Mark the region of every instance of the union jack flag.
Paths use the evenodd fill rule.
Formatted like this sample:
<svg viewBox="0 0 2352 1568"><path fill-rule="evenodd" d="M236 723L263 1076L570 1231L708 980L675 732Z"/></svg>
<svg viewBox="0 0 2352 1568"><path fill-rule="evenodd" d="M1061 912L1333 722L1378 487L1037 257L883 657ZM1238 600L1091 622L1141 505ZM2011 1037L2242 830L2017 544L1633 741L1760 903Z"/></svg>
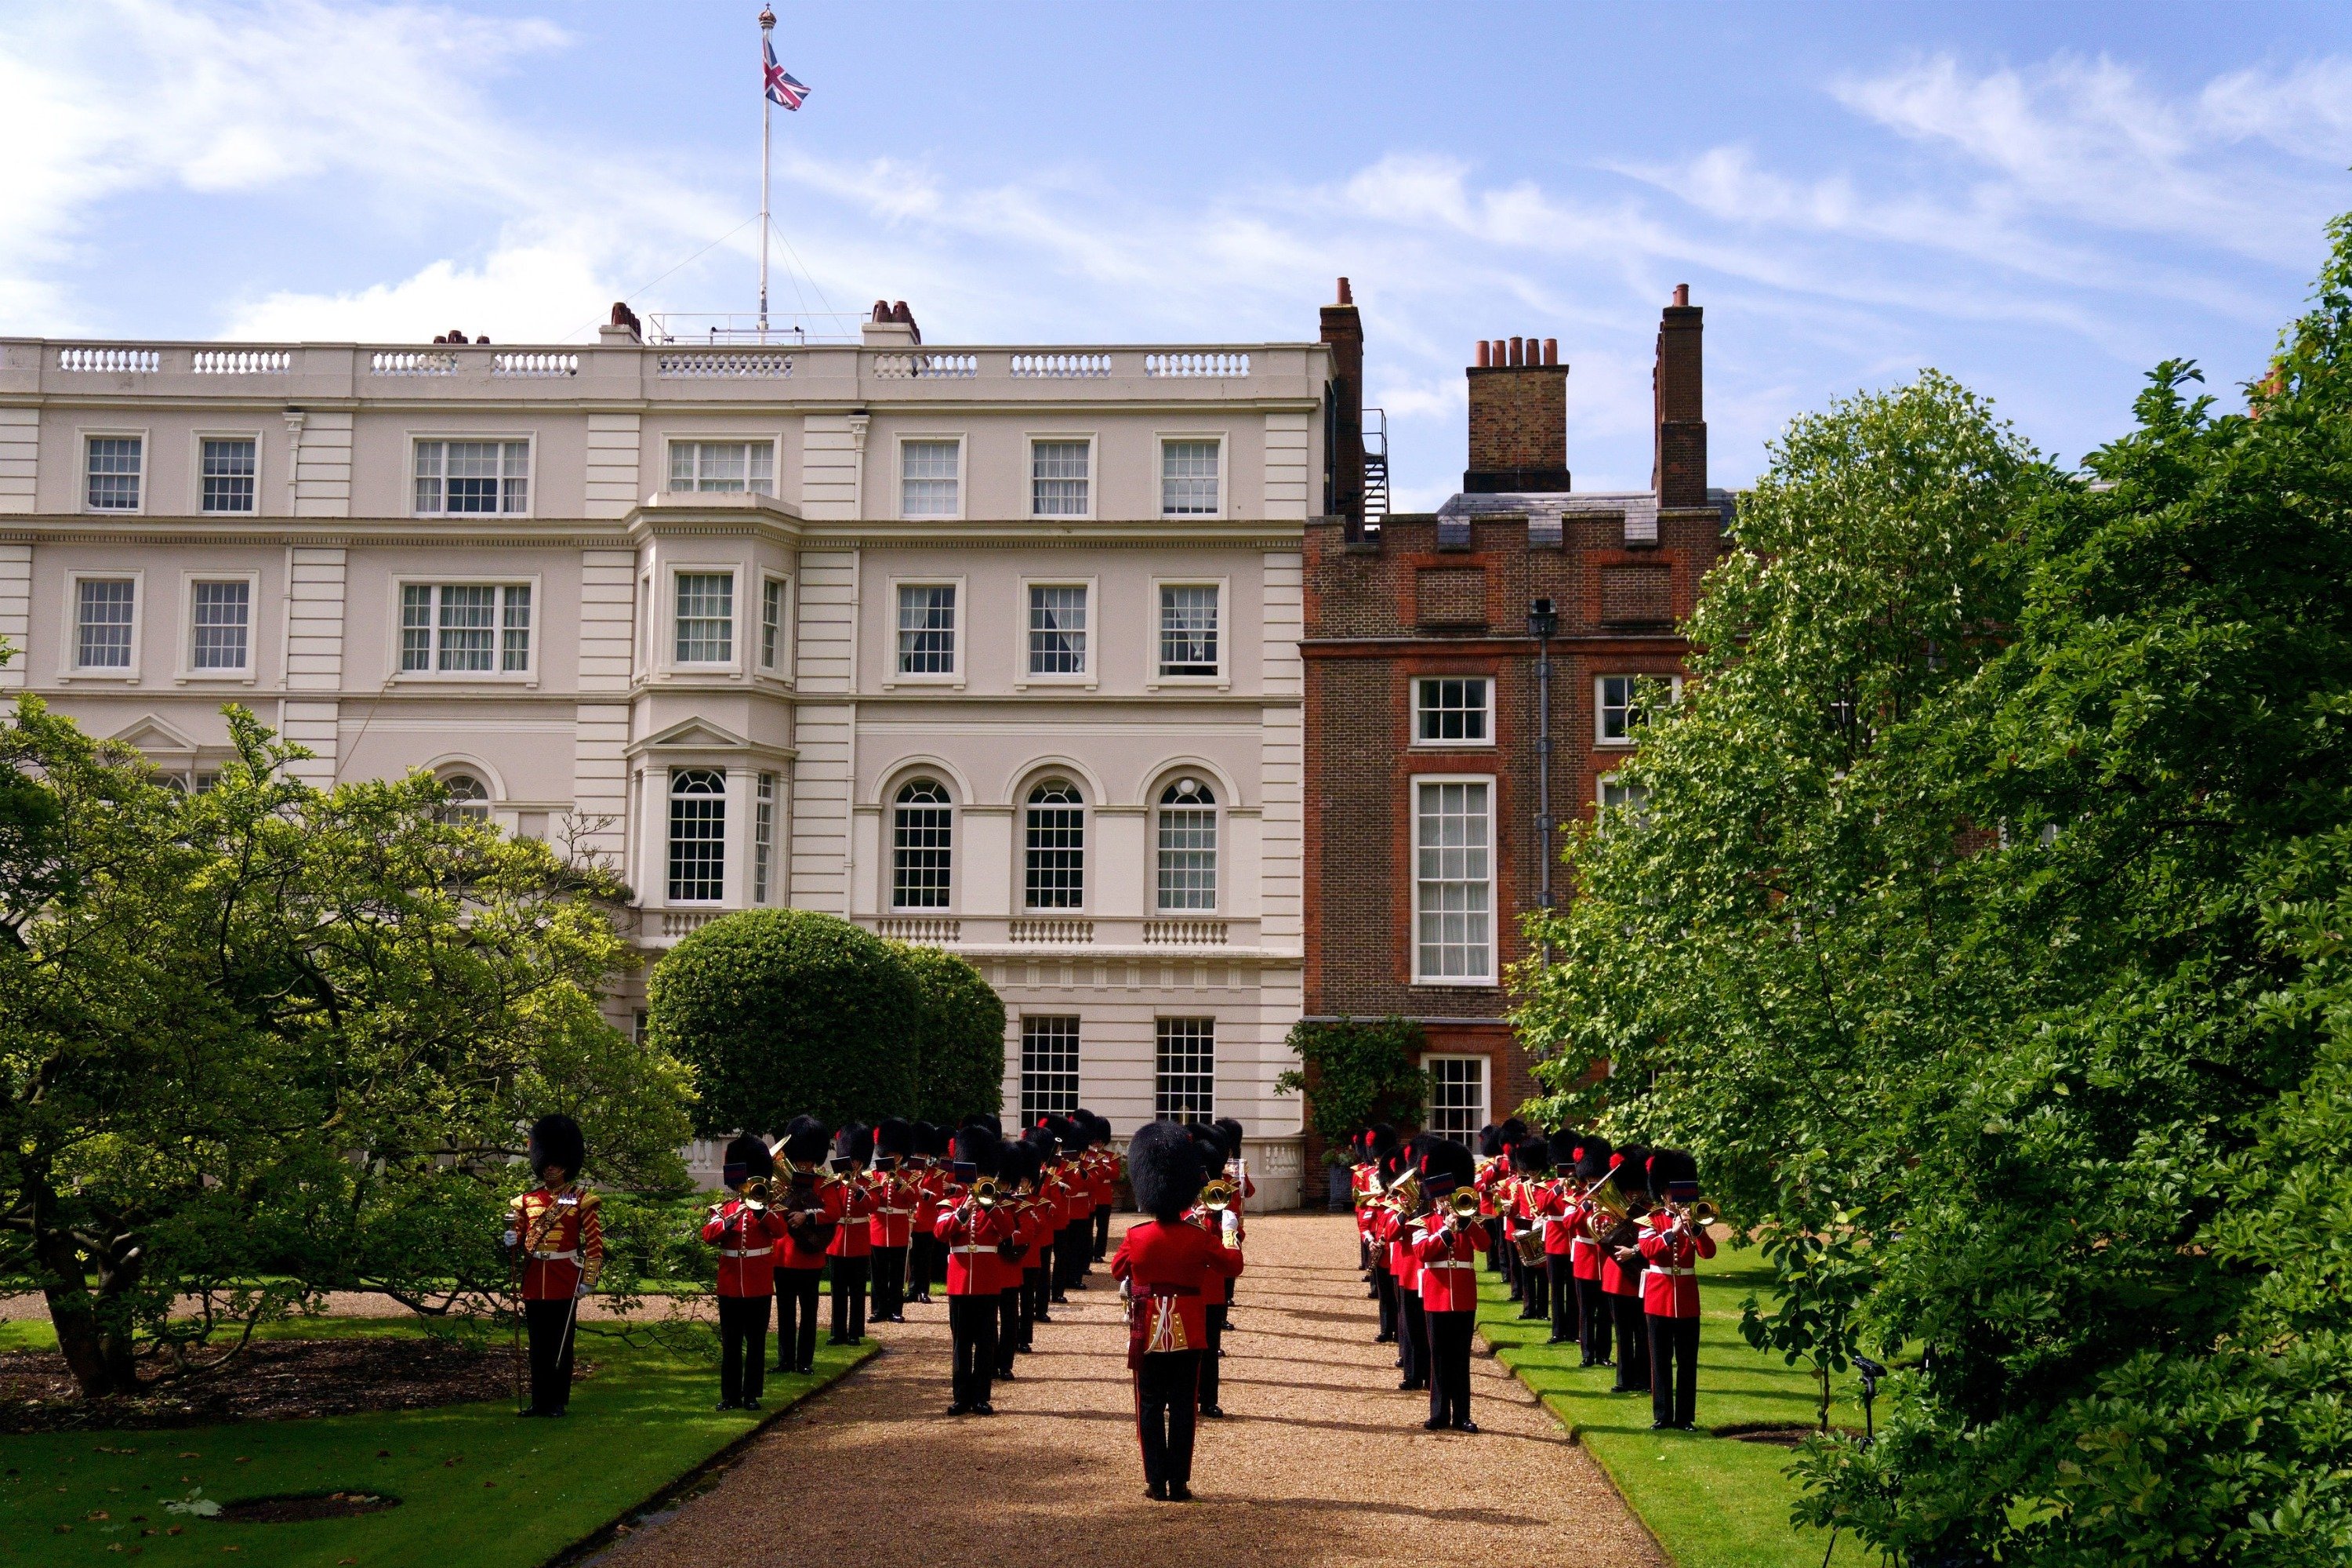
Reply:
<svg viewBox="0 0 2352 1568"><path fill-rule="evenodd" d="M768 100L789 110L797 110L810 92L809 89L782 69L777 59L771 40L763 38L764 69L764 92Z"/></svg>

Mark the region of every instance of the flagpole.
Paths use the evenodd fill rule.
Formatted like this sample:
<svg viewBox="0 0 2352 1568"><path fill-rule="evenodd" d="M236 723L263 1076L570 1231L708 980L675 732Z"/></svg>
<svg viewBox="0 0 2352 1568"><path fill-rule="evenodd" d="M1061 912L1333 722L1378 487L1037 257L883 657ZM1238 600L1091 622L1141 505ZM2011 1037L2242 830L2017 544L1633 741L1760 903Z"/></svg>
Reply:
<svg viewBox="0 0 2352 1568"><path fill-rule="evenodd" d="M770 205L771 127L772 109L765 75L770 36L777 21L772 10L763 5L759 21L762 35L761 68L762 139L760 280L759 287L759 340L764 342L769 324L769 299L768 289Z"/></svg>

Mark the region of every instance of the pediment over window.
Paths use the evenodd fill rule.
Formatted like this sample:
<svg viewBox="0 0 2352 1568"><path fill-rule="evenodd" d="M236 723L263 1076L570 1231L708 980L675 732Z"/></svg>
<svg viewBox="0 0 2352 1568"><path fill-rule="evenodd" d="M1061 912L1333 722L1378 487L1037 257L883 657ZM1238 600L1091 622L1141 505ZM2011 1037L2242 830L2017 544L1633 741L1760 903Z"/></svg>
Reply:
<svg viewBox="0 0 2352 1568"><path fill-rule="evenodd" d="M150 713L136 720L110 738L133 747L149 756L187 758L201 749L200 742L184 733L156 715Z"/></svg>
<svg viewBox="0 0 2352 1568"><path fill-rule="evenodd" d="M630 745L629 750L634 752L659 750L698 750L743 748L750 744L749 739L701 717L686 719Z"/></svg>

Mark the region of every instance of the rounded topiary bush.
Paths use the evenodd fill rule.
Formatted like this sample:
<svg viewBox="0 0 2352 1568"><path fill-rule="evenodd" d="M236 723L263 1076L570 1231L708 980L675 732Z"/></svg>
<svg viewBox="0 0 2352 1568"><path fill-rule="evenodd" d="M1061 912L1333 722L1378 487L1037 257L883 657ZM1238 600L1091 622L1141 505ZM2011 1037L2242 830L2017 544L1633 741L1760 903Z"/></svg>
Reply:
<svg viewBox="0 0 2352 1568"><path fill-rule="evenodd" d="M1003 1001L975 967L963 959L934 948L893 944L910 972L919 993L923 1019L918 1043L917 1093L909 1116L952 1126L970 1114L1000 1110L1006 1064L1004 1038L1006 1013Z"/></svg>
<svg viewBox="0 0 2352 1568"><path fill-rule="evenodd" d="M708 1135L740 1130L778 1133L793 1116L805 1112L832 1126L905 1113L917 1098L917 1064L925 1007L911 969L891 945L839 918L803 910L743 911L723 917L688 935L657 963L649 980L648 1027L652 1043L693 1066L698 1078L697 1131Z"/></svg>

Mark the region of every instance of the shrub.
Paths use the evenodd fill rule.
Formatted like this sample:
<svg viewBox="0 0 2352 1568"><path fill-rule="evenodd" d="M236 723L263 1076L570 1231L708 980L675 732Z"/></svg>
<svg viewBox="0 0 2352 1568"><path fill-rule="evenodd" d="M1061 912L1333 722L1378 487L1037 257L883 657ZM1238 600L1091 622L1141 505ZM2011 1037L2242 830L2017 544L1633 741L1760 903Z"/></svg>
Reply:
<svg viewBox="0 0 2352 1568"><path fill-rule="evenodd" d="M903 1112L916 1099L918 1052L924 1014L920 992L907 963L889 945L845 920L805 910L747 910L724 917L688 935L658 963L650 977L648 1026L652 1043L693 1066L699 1092L696 1128L707 1136L745 1129L772 1132L803 1111L833 1126Z"/></svg>
<svg viewBox="0 0 2352 1568"><path fill-rule="evenodd" d="M1422 1117L1425 1079L1414 1058L1424 1042L1420 1026L1399 1016L1378 1021L1342 1019L1331 1022L1303 1021L1293 1027L1286 1042L1303 1065L1277 1076L1276 1093L1307 1092L1308 1126L1329 1143L1341 1143L1357 1131L1381 1120L1412 1125Z"/></svg>
<svg viewBox="0 0 2352 1568"><path fill-rule="evenodd" d="M1005 1061L1004 1037L1006 1013L1003 1001L971 963L938 949L890 943L909 971L920 997L921 1023L917 1041L916 1091L911 1106L899 1113L946 1124L978 1112L995 1112L1001 1108Z"/></svg>

